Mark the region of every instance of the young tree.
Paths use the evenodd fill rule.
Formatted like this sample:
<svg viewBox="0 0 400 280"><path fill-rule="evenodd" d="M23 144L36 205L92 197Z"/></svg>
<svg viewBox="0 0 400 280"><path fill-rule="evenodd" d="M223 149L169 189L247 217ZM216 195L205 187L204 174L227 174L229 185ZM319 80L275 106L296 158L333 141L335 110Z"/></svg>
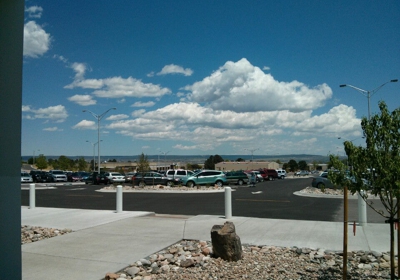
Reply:
<svg viewBox="0 0 400 280"><path fill-rule="evenodd" d="M150 166L148 161L147 156L143 155L145 154L143 153L139 156L138 160L137 167L138 172L144 172L150 170Z"/></svg>
<svg viewBox="0 0 400 280"><path fill-rule="evenodd" d="M293 159L292 159L288 162L288 166L291 172L292 171L296 171L298 169L298 165L296 161Z"/></svg>
<svg viewBox="0 0 400 280"><path fill-rule="evenodd" d="M302 170L307 170L309 169L306 161L302 160L298 162L298 168Z"/></svg>
<svg viewBox="0 0 400 280"><path fill-rule="evenodd" d="M36 160L36 161L35 165L36 163L37 168L41 170L47 168L48 166L48 164L46 158L43 154L40 154Z"/></svg>
<svg viewBox="0 0 400 280"><path fill-rule="evenodd" d="M222 157L218 155L214 155L216 156L211 156L205 161L204 166L205 169L209 169L214 170L215 168L215 164L219 163L224 161Z"/></svg>
<svg viewBox="0 0 400 280"><path fill-rule="evenodd" d="M83 158L85 157L80 157L78 160L77 164L78 166L78 170L83 171L81 170L85 170L86 171L88 167L88 165L85 159Z"/></svg>
<svg viewBox="0 0 400 280"><path fill-rule="evenodd" d="M59 168L59 169L64 170L68 170L73 169L74 165L74 161L70 159L64 155L61 155L58 160Z"/></svg>
<svg viewBox="0 0 400 280"><path fill-rule="evenodd" d="M348 182L349 189L353 194L359 192L368 205L379 214L387 219L387 221L390 225L390 241L391 279L395 278L394 265L394 223L399 221L395 218L399 210L400 196L400 107L390 113L386 104L382 101L379 103L380 115L374 115L371 119L363 118L361 124L366 140L366 147L356 146L350 141L345 141L344 146L351 167L350 174L351 182ZM378 209L368 199L367 191L371 191L371 195L378 196L387 213Z"/></svg>

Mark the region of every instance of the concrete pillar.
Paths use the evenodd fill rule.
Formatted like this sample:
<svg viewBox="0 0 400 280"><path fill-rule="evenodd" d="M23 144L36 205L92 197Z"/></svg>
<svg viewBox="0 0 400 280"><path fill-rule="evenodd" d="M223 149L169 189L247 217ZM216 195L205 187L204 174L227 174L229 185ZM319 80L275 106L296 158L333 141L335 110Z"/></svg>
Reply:
<svg viewBox="0 0 400 280"><path fill-rule="evenodd" d="M34 209L35 207L35 184L30 184L29 193L29 207L30 209Z"/></svg>
<svg viewBox="0 0 400 280"><path fill-rule="evenodd" d="M24 13L24 0L0 0L0 7L0 114L1 118L0 127L0 161L8 168L0 168L0 181L2 186L0 190L0 246L2 254L0 254L0 279L22 279L21 242L21 184L20 180L21 162L21 123L22 89L23 37Z"/></svg>
<svg viewBox="0 0 400 280"><path fill-rule="evenodd" d="M229 187L225 187L225 219L231 219L232 217L232 211L231 194L231 188Z"/></svg>
<svg viewBox="0 0 400 280"><path fill-rule="evenodd" d="M360 226L366 226L367 224L367 205L362 196L364 192L365 191L360 191L360 193L358 193L358 221ZM361 192L361 196L360 194Z"/></svg>
<svg viewBox="0 0 400 280"><path fill-rule="evenodd" d="M123 209L123 194L122 185L118 185L116 191L116 212L118 213L122 213Z"/></svg>

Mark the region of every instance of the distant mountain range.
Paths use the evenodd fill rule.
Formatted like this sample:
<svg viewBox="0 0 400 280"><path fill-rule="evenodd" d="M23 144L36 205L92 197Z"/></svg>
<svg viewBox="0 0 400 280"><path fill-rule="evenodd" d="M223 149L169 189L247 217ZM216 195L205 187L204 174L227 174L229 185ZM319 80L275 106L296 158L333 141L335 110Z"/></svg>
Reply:
<svg viewBox="0 0 400 280"><path fill-rule="evenodd" d="M247 154L243 155L219 155L225 160L234 161L241 158L247 161L251 161L253 157L253 161L275 161L279 159L282 162L287 162L292 159L298 162L302 160L306 161L307 163L311 163L315 161L319 163L325 163L329 161L329 157L327 156L304 154L273 155L252 155ZM148 160L152 162L168 162L172 163L177 162L204 163L204 161L212 155L147 155ZM139 155L123 156L119 156L101 155L101 162L107 161L128 162L134 162L138 160ZM66 156L73 160L83 157L88 161L92 160L94 156ZM51 156L45 155L47 159L58 159L60 156ZM20 158L24 161L26 161L33 156L23 156ZM38 154L34 157L37 158ZM96 156L96 162L97 160L97 154Z"/></svg>

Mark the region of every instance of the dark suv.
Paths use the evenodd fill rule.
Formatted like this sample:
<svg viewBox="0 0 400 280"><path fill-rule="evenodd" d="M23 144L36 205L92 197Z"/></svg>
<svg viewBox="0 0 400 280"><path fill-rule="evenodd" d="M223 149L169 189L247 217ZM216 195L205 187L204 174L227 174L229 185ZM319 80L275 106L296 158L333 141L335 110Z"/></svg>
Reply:
<svg viewBox="0 0 400 280"><path fill-rule="evenodd" d="M143 187L146 185L164 185L171 186L178 185L182 182L180 178L170 178L162 175L156 172L150 171L147 172L137 173L132 176L132 184L135 185L140 185L138 186Z"/></svg>
<svg viewBox="0 0 400 280"><path fill-rule="evenodd" d="M33 171L33 170L29 172L32 178L34 183L45 182L49 181L48 175L47 172L43 171L39 171L37 170Z"/></svg>
<svg viewBox="0 0 400 280"><path fill-rule="evenodd" d="M93 184L97 185L102 183L106 185L108 184L109 180L107 176L104 175L107 173L103 172L100 172L100 174L97 172L93 172L86 178L85 183L86 184Z"/></svg>

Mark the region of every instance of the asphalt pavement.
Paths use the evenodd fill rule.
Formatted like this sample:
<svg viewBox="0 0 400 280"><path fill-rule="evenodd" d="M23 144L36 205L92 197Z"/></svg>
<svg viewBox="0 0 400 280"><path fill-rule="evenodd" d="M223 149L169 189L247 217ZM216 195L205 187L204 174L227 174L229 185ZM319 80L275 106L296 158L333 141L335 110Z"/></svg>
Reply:
<svg viewBox="0 0 400 280"><path fill-rule="evenodd" d="M60 229L68 228L74 231L65 235L22 245L22 269L23 279L35 280L60 279L102 279L107 272L116 272L136 261L146 257L183 239L202 240L211 240L210 230L215 225L221 225L228 221L223 215L201 215L193 216L171 215L158 215L152 212L138 211L124 211L120 213L108 210L90 210L35 207L31 209L26 206L21 206L21 224L26 225L48 227ZM229 221L233 222L242 244L267 245L307 248L321 248L335 250L343 250L343 222L305 221L281 219L265 219L233 216ZM348 251L359 250L385 252L389 251L389 227L385 224L368 224L362 227L357 225L355 236L353 232L353 224L348 225Z"/></svg>

